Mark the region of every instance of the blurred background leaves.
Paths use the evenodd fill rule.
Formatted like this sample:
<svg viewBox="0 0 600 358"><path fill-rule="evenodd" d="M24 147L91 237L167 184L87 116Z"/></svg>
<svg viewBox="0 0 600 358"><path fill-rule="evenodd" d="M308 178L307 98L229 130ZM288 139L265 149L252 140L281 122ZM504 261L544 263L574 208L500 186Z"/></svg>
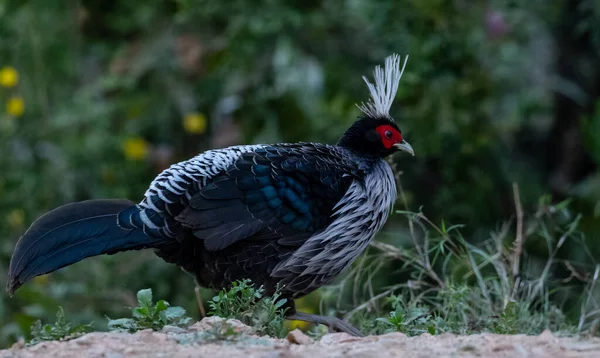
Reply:
<svg viewBox="0 0 600 358"><path fill-rule="evenodd" d="M219 1L211 0L0 0L0 284L4 287L10 255L17 239L35 218L60 204L93 198L127 198L138 202L153 177L171 164L211 148L246 143L293 141L319 141L333 143L359 114L354 104L366 100L367 92L361 78L392 52L411 55L392 111L418 156L396 158L410 208L421 208L433 220L464 224L463 234L474 242L486 238L491 229L514 214L512 182L519 183L524 209L532 212L541 196L549 194L556 200L573 197L572 209L583 214L580 224L592 254L600 255L600 175L597 170L600 159L600 2L596 0L517 1L511 0L309 0L305 1L249 0ZM97 329L106 329L105 315L118 316L135 304L135 291L152 287L155 295L196 314L193 278L143 251L89 259L66 270L40 277L22 288L14 299L0 295L0 346L5 346L24 333L35 319L52 319L61 301L72 319L82 322L94 321ZM397 246L408 244L405 217L394 216L380 239ZM300 302L306 311L319 311L319 292ZM574 244L560 251L566 257L584 257L581 247ZM543 241L530 240L527 245L545 254ZM380 277L376 288L392 284L397 277Z"/></svg>

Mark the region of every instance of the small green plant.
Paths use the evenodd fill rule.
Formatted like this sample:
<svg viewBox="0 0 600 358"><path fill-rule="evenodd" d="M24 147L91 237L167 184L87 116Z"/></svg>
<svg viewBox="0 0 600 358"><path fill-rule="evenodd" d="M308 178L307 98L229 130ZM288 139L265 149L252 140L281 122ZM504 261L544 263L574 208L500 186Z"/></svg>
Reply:
<svg viewBox="0 0 600 358"><path fill-rule="evenodd" d="M30 329L32 338L27 343L31 345L44 341L49 341L69 339L75 338L82 335L91 329L91 324L81 325L76 325L74 326L66 320L63 308L59 306L56 316L56 321L53 325L49 324L42 325L41 320L38 320L33 323Z"/></svg>
<svg viewBox="0 0 600 358"><path fill-rule="evenodd" d="M182 307L176 306L170 306L168 302L160 300L153 304L152 289L144 289L137 292L137 298L139 306L132 308L132 318L109 319L108 326L109 330L114 330L134 332L139 330L148 329L159 330L166 325L180 326L187 326L192 318L185 316L185 311Z"/></svg>
<svg viewBox="0 0 600 358"><path fill-rule="evenodd" d="M518 307L516 302L512 301L508 302L502 313L494 323L494 327L495 333L506 334L514 334L518 333L519 329L519 323Z"/></svg>
<svg viewBox="0 0 600 358"><path fill-rule="evenodd" d="M256 289L250 280L241 280L233 283L231 288L222 290L209 302L210 314L228 319L235 318L252 327L255 332L260 335L267 335L277 337L282 337L287 334L287 330L284 325L286 299L281 297L280 293L276 292L272 297L264 296L264 289L260 287Z"/></svg>
<svg viewBox="0 0 600 358"><path fill-rule="evenodd" d="M252 320L252 325L254 328L256 333L260 335L267 335L275 337L283 337L288 333L284 324L285 318L285 311L288 309L283 307L288 300L281 298L279 293L275 293L272 297L267 296L258 301L253 311Z"/></svg>
<svg viewBox="0 0 600 358"><path fill-rule="evenodd" d="M407 306L404 302L401 296L392 295L388 299L392 305L393 311L389 313L389 316L385 318L377 318L376 321L383 323L383 325L393 329L395 331L401 332L411 336L427 332L433 335L440 331L437 327L440 323L440 317L433 317L431 310L425 306ZM384 331L389 331L389 329L385 329Z"/></svg>
<svg viewBox="0 0 600 358"><path fill-rule="evenodd" d="M236 318L243 321L244 316L248 314L251 309L262 296L263 288L255 289L249 280L241 280L233 283L230 289L222 289L217 295L213 297L209 304L211 314L224 318Z"/></svg>

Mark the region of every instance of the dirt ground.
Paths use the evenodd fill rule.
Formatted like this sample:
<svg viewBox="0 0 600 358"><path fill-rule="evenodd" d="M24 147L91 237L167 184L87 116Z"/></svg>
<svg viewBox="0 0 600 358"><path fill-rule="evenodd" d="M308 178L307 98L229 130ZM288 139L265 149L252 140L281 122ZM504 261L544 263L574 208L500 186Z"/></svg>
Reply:
<svg viewBox="0 0 600 358"><path fill-rule="evenodd" d="M21 343L17 343L10 349L0 351L0 358L68 357L98 357L113 358L136 357L205 357L218 358L222 357L267 358L302 357L374 357L508 357L512 358L523 357L600 357L600 339L566 338L555 337L548 331L538 336L481 334L468 336L459 336L448 334L433 336L426 334L416 337L408 337L400 333L358 338L342 333L328 334L316 341L298 331L292 331L286 340L252 336L248 327L235 320L224 321L218 318L206 318L187 329L166 326L161 332L141 331L134 334L95 332L70 340L59 342L44 342L27 348ZM233 328L227 333L222 333L225 325Z"/></svg>

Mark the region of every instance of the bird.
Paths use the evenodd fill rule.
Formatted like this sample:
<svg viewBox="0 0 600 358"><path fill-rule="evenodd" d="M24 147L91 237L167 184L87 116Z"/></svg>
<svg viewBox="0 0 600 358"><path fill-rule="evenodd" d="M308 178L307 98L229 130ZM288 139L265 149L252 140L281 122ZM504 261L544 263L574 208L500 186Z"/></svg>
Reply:
<svg viewBox="0 0 600 358"><path fill-rule="evenodd" d="M160 173L150 184L141 201L137 203L123 199L98 199L69 203L51 210L35 220L16 243L9 266L7 290L12 297L19 287L33 278L76 263L88 257L131 250L151 249L159 257L193 275L200 286L218 290L230 287L236 281L249 279L269 296L277 292L288 301L285 318L326 325L331 329L360 337L363 333L342 319L300 312L295 309L294 301L333 281L362 253L387 220L397 196L394 174L386 159L401 150L414 156L414 151L389 113L409 56L402 61L397 53L385 58L384 67L375 66L373 83L363 76L371 97L359 105L360 115L342 135L336 145L311 142L241 145L205 151L190 159L172 165Z"/></svg>

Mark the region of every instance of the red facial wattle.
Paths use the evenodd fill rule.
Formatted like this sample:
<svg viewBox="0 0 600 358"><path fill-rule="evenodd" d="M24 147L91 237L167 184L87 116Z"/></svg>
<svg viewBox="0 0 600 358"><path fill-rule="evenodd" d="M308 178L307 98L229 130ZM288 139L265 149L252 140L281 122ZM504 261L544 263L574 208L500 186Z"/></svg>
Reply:
<svg viewBox="0 0 600 358"><path fill-rule="evenodd" d="M403 139L401 134L398 130L393 127L389 125L382 125L375 128L380 135L382 143L386 149L391 149L394 144L402 142Z"/></svg>

